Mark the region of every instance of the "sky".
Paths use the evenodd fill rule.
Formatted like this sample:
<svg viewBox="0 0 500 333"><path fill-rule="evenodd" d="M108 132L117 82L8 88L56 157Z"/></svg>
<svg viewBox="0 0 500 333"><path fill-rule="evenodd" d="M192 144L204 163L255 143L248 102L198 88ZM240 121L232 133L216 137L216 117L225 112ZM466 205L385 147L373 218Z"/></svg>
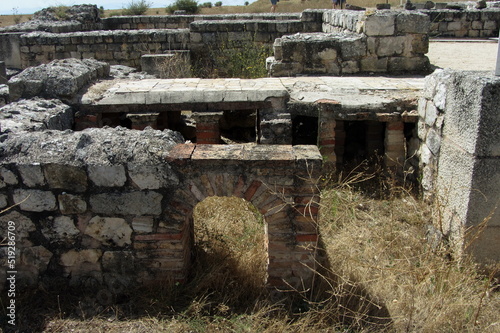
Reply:
<svg viewBox="0 0 500 333"><path fill-rule="evenodd" d="M125 7L133 0L84 0L80 1L70 0L47 0L43 1L39 0L22 0L20 2L9 0L0 0L0 15L25 14L31 14L41 9L52 6L64 5L69 6L77 4L95 4L99 7L102 6L106 9L120 9ZM173 3L175 0L149 0L152 4L152 8L163 8ZM246 0L222 0L223 5L243 5ZM199 3L207 2L211 0L198 0ZM214 0L210 2L215 2L220 0Z"/></svg>

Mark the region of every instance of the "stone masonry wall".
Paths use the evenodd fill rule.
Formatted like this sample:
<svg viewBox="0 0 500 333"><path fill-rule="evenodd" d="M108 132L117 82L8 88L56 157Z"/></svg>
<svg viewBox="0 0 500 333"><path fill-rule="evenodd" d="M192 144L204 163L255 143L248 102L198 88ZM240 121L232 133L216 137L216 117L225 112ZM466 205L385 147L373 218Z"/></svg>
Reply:
<svg viewBox="0 0 500 333"><path fill-rule="evenodd" d="M468 37L472 38L483 37L498 37L500 25L500 8L490 8L492 9L472 10L452 10L448 9L432 10L421 10L421 12L429 16L431 24L430 29L430 35L437 37Z"/></svg>
<svg viewBox="0 0 500 333"><path fill-rule="evenodd" d="M426 78L426 85L424 96L419 103L419 136L422 141L420 151L421 168L423 172L422 185L428 199L434 200L440 212L440 218L435 226L436 233L448 239L458 254L466 249L472 253L478 261L484 264L500 261L500 215L496 209L499 203L500 190L500 138L498 105L499 105L500 79L494 75L477 72L462 72L450 70L441 70ZM466 246L470 241L474 241L470 247Z"/></svg>
<svg viewBox="0 0 500 333"><path fill-rule="evenodd" d="M401 73L427 73L430 67L428 58L424 54L428 52L428 44L429 18L423 14L411 11L386 11L366 12L339 10L323 11L323 33L315 33L286 36L276 40L274 46L274 59L269 60L268 68L271 76L287 76L299 74L322 74L335 75L376 72Z"/></svg>
<svg viewBox="0 0 500 333"><path fill-rule="evenodd" d="M237 196L251 202L263 215L266 222L266 245L268 252L268 285L285 287L287 282L298 287L304 281L310 281L315 263L314 250L318 237L316 222L319 202L318 190L315 184L321 168L321 156L315 146L293 146L199 145L181 144L182 138L176 132L148 130L143 131L105 128L80 131L52 131L11 133L0 143L0 209L10 208L0 216L0 230L6 236L9 225L15 225L17 281L19 288L38 285L60 289L65 285L80 286L96 285L95 290L103 288L115 293L135 284L181 281L186 278L191 258L192 212L197 203L209 196ZM2 265L0 280L5 281L6 265ZM7 260L7 248L2 246L2 259Z"/></svg>
<svg viewBox="0 0 500 333"><path fill-rule="evenodd" d="M60 34L40 32L35 32L23 35L20 38L21 63L23 68L49 62L55 59L74 58L79 59L92 58L114 64L118 64L139 67L141 54L150 53L163 53L169 50L187 50L189 45L189 30L185 29L157 30L143 30L125 31L119 30L107 31L80 32Z"/></svg>
<svg viewBox="0 0 500 333"><path fill-rule="evenodd" d="M157 29L187 29L192 22L199 21L215 20L222 21L245 20L269 20L273 21L284 20L300 20L300 13L277 13L273 14L265 13L257 13L255 14L235 14L213 15L159 15L149 16L145 15L139 16L118 16L101 19L103 30L114 30Z"/></svg>

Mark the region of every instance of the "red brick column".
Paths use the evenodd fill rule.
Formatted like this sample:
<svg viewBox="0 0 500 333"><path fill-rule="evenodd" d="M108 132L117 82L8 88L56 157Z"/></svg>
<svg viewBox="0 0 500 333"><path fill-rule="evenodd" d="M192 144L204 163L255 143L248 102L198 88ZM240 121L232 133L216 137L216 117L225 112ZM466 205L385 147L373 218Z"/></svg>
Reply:
<svg viewBox="0 0 500 333"><path fill-rule="evenodd" d="M154 129L157 129L157 122L159 114L160 113L130 113L132 114L127 114L127 118L131 120L132 124L132 129L138 130L142 130L148 126Z"/></svg>
<svg viewBox="0 0 500 333"><path fill-rule="evenodd" d="M384 143L383 139L384 135L384 123L375 121L366 121L366 132L365 145L368 155L373 155L377 152L381 155L384 150Z"/></svg>
<svg viewBox="0 0 500 333"><path fill-rule="evenodd" d="M386 125L384 145L385 145L385 151L384 160L386 167L393 167L402 166L404 162L405 156L405 146L404 127L404 123L401 121L396 121L392 122L387 122Z"/></svg>
<svg viewBox="0 0 500 333"><path fill-rule="evenodd" d="M78 112L75 116L75 126L74 126L76 131L79 131L83 130L87 128L98 128L102 127L102 116L99 112L99 114L89 114L79 115Z"/></svg>
<svg viewBox="0 0 500 333"><path fill-rule="evenodd" d="M337 165L342 164L343 162L343 157L345 149L345 142L346 134L343 120L336 120L335 135L336 146L335 147L336 161Z"/></svg>
<svg viewBox="0 0 500 333"><path fill-rule="evenodd" d="M223 112L197 112L193 114L196 124L196 139L197 144L219 144L221 140L220 141L220 136L219 119L223 116Z"/></svg>

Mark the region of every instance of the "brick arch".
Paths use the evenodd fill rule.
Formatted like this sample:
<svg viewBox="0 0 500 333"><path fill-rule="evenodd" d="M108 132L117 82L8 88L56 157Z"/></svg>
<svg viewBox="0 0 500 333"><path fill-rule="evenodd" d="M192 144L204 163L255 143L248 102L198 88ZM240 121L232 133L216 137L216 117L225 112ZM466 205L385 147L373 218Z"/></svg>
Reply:
<svg viewBox="0 0 500 333"><path fill-rule="evenodd" d="M321 158L316 147L264 146L235 145L231 146L213 145L182 145L170 155L171 164L178 173L181 181L171 196L164 213L165 223L173 230L178 231L184 263L183 270L187 272L189 264L189 251L192 245L192 233L189 220L196 205L207 197L214 196L242 198L253 204L264 217L266 229L266 241L268 256L268 286L285 287L289 285L299 286L312 277L315 261L315 246L318 238L317 219L319 200L319 191L315 184L321 168Z"/></svg>

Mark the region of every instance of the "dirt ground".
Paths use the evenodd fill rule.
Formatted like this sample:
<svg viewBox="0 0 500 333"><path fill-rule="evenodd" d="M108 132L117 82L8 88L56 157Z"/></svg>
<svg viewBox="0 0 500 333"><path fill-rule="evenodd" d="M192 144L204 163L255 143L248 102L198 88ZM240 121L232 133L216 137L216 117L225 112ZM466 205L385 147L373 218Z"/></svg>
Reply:
<svg viewBox="0 0 500 333"><path fill-rule="evenodd" d="M441 68L450 68L464 70L470 70L493 71L495 70L498 45L496 41L482 40L473 41L473 40L454 41L448 40L431 40L429 46L429 51L427 54L432 65Z"/></svg>

